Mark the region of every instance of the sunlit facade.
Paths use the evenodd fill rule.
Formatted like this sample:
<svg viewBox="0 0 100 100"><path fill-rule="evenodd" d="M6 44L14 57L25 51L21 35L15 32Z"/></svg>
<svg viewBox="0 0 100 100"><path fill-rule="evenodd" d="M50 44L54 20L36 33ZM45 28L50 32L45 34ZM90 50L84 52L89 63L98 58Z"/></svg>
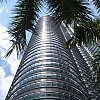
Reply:
<svg viewBox="0 0 100 100"><path fill-rule="evenodd" d="M5 100L92 100L89 98L95 98L95 95L92 88L92 83L91 72L88 61L86 63L86 59L82 50L84 49L87 50L83 47L79 47L74 45L73 44L72 49L66 48L65 43L66 45L66 40L65 38L66 36L70 38L68 32L64 26L59 24L60 23L56 22L54 18L47 16L45 17L44 17L38 22L37 27L37 32L38 34L32 36L30 40L29 44L20 64L15 76Z"/></svg>

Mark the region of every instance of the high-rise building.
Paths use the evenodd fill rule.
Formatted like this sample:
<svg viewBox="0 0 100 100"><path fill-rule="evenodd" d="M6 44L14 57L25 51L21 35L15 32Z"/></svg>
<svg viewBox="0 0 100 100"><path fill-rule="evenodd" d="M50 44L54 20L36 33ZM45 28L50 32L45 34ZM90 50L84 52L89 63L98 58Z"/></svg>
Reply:
<svg viewBox="0 0 100 100"><path fill-rule="evenodd" d="M37 34L33 34L31 38L28 46L19 66L6 98L5 100L91 100L95 98L95 100L98 100L92 87L92 78L90 65L90 61L92 58L87 49L83 46L79 46L73 45L70 50L66 45L66 41L70 38L70 28L68 31L64 25L57 22L53 17L47 16L45 17L44 17L38 22L37 27Z"/></svg>

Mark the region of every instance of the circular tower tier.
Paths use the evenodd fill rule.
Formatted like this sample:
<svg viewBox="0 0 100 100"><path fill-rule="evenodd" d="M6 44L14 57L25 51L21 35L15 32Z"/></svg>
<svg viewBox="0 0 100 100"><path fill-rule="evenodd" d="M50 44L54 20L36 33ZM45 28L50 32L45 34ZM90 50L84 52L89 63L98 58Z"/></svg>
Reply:
<svg viewBox="0 0 100 100"><path fill-rule="evenodd" d="M83 81L82 80L77 66L69 49L65 47L66 42L63 34L60 28L60 23L57 22L53 17L47 16L45 17L43 17L38 23L36 28L37 30L37 34L33 34L30 40L29 44L23 57L19 67L17 71L14 79L11 86L7 96L6 100L88 100L88 97L86 88Z"/></svg>

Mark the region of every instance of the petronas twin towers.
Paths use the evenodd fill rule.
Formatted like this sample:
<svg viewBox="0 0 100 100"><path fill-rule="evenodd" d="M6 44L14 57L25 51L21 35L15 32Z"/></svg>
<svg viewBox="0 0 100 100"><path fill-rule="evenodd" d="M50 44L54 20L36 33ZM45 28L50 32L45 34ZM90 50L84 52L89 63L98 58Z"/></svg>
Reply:
<svg viewBox="0 0 100 100"><path fill-rule="evenodd" d="M31 38L28 46L20 64L15 76L5 100L93 100L98 100L92 87L92 76L89 64L89 61L92 59L87 50L84 46L78 47L80 46L73 45L71 49L65 47L66 40L70 38L70 36L69 32L63 24L61 26L57 21L56 23L55 19L49 16L46 16L41 19L38 23L37 28L37 33L39 33L35 35L33 34Z"/></svg>

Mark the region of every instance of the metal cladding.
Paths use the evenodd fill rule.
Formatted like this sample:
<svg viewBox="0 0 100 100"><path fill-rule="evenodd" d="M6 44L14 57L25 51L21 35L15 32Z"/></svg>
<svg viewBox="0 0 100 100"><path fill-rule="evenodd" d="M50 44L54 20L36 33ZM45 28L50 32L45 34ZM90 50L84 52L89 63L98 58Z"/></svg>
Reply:
<svg viewBox="0 0 100 100"><path fill-rule="evenodd" d="M89 68L85 68L88 66L85 62L81 55L81 54L76 46L71 49L73 50L71 50L67 48L66 50L65 45L66 41L63 34L61 30L61 27L59 23L55 21L55 19L49 16L46 16L41 19L37 25L37 32L38 34L32 36L26 51L23 57L19 67L17 71L14 79L10 88L7 96L5 100L89 100L90 97L88 89L86 85L87 83L83 79L84 74L88 76L85 77L90 77L90 73L86 72L86 74L83 72L88 71L89 71ZM81 64L78 65L78 62L79 64L81 60ZM77 56L80 55L79 57ZM77 60L77 64L76 62Z"/></svg>

